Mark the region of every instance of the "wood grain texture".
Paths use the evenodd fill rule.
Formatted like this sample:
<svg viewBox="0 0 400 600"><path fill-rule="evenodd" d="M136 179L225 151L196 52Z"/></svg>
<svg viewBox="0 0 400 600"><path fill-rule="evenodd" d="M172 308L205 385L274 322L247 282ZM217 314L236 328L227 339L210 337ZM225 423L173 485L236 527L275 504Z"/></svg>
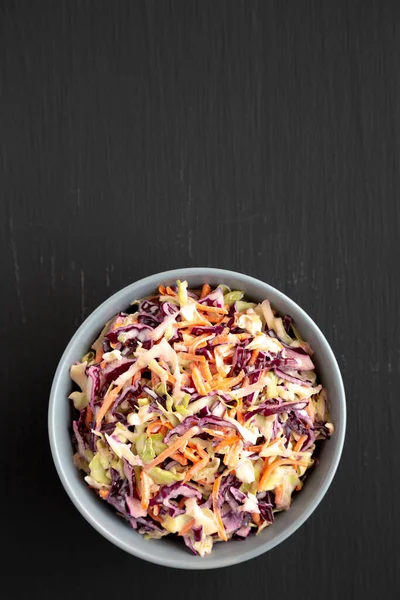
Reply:
<svg viewBox="0 0 400 600"><path fill-rule="evenodd" d="M398 264L400 156L399 3L387 1L148 1L3 1L0 6L1 88L1 176L0 245L2 260L2 363L4 379L1 470L2 484L2 529L8 553L4 575L24 572L5 599L24 598L39 590L43 599L112 597L117 574L123 573L127 586L151 586L154 594L177 598L176 590L190 590L191 598L339 598L395 598L399 589L399 568L398 443L400 365L398 307L400 280ZM127 555L104 540L79 515L64 492L53 467L46 436L48 391L60 355L77 326L103 299L125 285L148 274L175 267L196 265L229 268L251 274L281 289L301 305L321 326L337 355L345 379L349 422L343 459L333 485L317 511L297 533L273 551L243 565L214 572L180 572L153 566ZM97 579L87 567L91 560L97 569L100 556L105 569Z"/></svg>

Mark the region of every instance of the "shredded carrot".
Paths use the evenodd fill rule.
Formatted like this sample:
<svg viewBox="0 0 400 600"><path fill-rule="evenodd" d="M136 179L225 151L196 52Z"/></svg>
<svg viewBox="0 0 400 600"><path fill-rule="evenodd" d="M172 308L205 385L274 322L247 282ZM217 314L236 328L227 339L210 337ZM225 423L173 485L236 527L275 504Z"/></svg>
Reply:
<svg viewBox="0 0 400 600"><path fill-rule="evenodd" d="M140 476L141 486L141 505L143 509L147 509L149 504L150 496L150 487L152 483L152 480L146 472L142 469Z"/></svg>
<svg viewBox="0 0 400 600"><path fill-rule="evenodd" d="M245 375L244 371L240 371L242 372L236 377L231 378L227 378L221 382L220 381L214 382L210 384L212 389L217 389L221 390L230 389L235 386L237 385L244 379Z"/></svg>
<svg viewBox="0 0 400 600"><path fill-rule="evenodd" d="M254 349L256 350L253 350L249 361L248 364L248 366L253 366L256 362L259 354L259 350L258 349Z"/></svg>
<svg viewBox="0 0 400 600"><path fill-rule="evenodd" d="M154 506L156 507L149 507L147 510L152 519L160 523L161 525L163 522L163 518L161 518L158 514L155 509L159 507Z"/></svg>
<svg viewBox="0 0 400 600"><path fill-rule="evenodd" d="M251 515L253 521L256 526L259 526L260 522L260 515L258 513L254 512L252 512Z"/></svg>
<svg viewBox="0 0 400 600"><path fill-rule="evenodd" d="M216 478L213 485L212 492L212 496L213 510L217 523L219 537L225 541L229 540L228 539L224 527L220 511L218 504L218 498L219 492L222 476L222 474Z"/></svg>
<svg viewBox="0 0 400 600"><path fill-rule="evenodd" d="M106 394L104 398L103 403L98 412L96 418L96 430L100 427L101 422L108 411L111 407L118 395L121 389L121 386L117 386Z"/></svg>
<svg viewBox="0 0 400 600"><path fill-rule="evenodd" d="M191 428L181 436L173 443L154 459L151 462L144 466L144 470L148 471L164 461L165 459L169 457L184 446L190 438L195 436L199 431L198 427L195 426Z"/></svg>
<svg viewBox="0 0 400 600"><path fill-rule="evenodd" d="M227 335L222 335L222 334L217 336L211 341L211 345L213 346L225 344L229 344L230 342L230 341Z"/></svg>
<svg viewBox="0 0 400 600"><path fill-rule="evenodd" d="M282 465L303 466L307 466L307 463L300 461L293 460L287 459L280 459L275 461L270 464L269 465L268 458L264 462L264 467L259 480L258 491L261 491L266 481L272 472L278 467Z"/></svg>
<svg viewBox="0 0 400 600"><path fill-rule="evenodd" d="M158 290L161 295L165 295L166 293L166 288L164 286L160 285L158 288Z"/></svg>
<svg viewBox="0 0 400 600"><path fill-rule="evenodd" d="M157 420L157 421L151 423L147 426L146 435L148 437L153 433L154 433L158 432L163 425L163 423L161 420Z"/></svg>
<svg viewBox="0 0 400 600"><path fill-rule="evenodd" d="M244 449L247 451L252 452L254 453L259 452L263 449L264 445L265 444L261 444L259 445L253 446L249 446Z"/></svg>
<svg viewBox="0 0 400 600"><path fill-rule="evenodd" d="M209 461L209 457L207 453L198 445L197 447L197 451L201 459L196 463L187 471L183 481L185 482L190 481L193 477L193 475L202 469L206 467Z"/></svg>
<svg viewBox="0 0 400 600"><path fill-rule="evenodd" d="M195 519L193 518L185 524L181 529L178 534L180 536L182 536L188 533L192 528L195 524Z"/></svg>
<svg viewBox="0 0 400 600"><path fill-rule="evenodd" d="M276 487L274 491L275 491L275 503L276 505L281 503L282 502L283 494L283 488L284 488L283 484L281 484L277 486Z"/></svg>
<svg viewBox="0 0 400 600"><path fill-rule="evenodd" d="M308 436L304 435L300 437L295 446L293 450L294 453L300 452L302 447L304 443L307 439L307 437Z"/></svg>
<svg viewBox="0 0 400 600"><path fill-rule="evenodd" d="M213 306L209 306L202 304L196 303L196 307L199 311L206 312L212 312L225 315L229 312L224 308L217 307Z"/></svg>
<svg viewBox="0 0 400 600"><path fill-rule="evenodd" d="M212 376L208 363L205 361L199 365L199 367L201 374L206 381L208 382L212 380ZM206 357L201 357L204 358Z"/></svg>
<svg viewBox="0 0 400 600"><path fill-rule="evenodd" d="M153 508L153 512L156 517L159 513L160 507L157 505L156 504Z"/></svg>
<svg viewBox="0 0 400 600"><path fill-rule="evenodd" d="M238 436L234 435L226 439L224 439L220 442L218 444L215 448L215 452L219 453L218 452L225 447L227 447L232 445L241 439Z"/></svg>
<svg viewBox="0 0 400 600"><path fill-rule="evenodd" d="M188 462L187 458L180 453L181 452L177 452L173 454L172 453L171 458L179 463L183 466L185 466L189 463Z"/></svg>
<svg viewBox="0 0 400 600"><path fill-rule="evenodd" d="M236 418L238 422L238 423L242 425L244 422L244 416L242 412L237 410Z"/></svg>
<svg viewBox="0 0 400 600"><path fill-rule="evenodd" d="M149 371L151 372L151 381L152 387L155 387L159 382L160 384L161 380L159 376L155 373L153 371Z"/></svg>
<svg viewBox="0 0 400 600"><path fill-rule="evenodd" d="M203 379L200 371L196 365L192 365L192 379L198 393L202 394L203 395L207 395L207 389L204 384L205 383Z"/></svg>
<svg viewBox="0 0 400 600"><path fill-rule="evenodd" d="M189 360L204 363L206 363L206 359L205 356L199 355L192 353L179 352L179 356L184 360Z"/></svg>
<svg viewBox="0 0 400 600"><path fill-rule="evenodd" d="M178 505L177 505L179 509L180 509L184 508L185 504L185 503L187 499L188 498L184 497L178 502Z"/></svg>
<svg viewBox="0 0 400 600"><path fill-rule="evenodd" d="M208 295L211 291L211 287L208 283L204 283L201 292L200 299L202 299Z"/></svg>
<svg viewBox="0 0 400 600"><path fill-rule="evenodd" d="M110 492L108 491L110 490L99 490L98 492L101 498L106 499L108 496Z"/></svg>
<svg viewBox="0 0 400 600"><path fill-rule="evenodd" d="M176 296L177 294L171 289L172 288L168 286L167 288L166 286L166 294L167 294L171 296Z"/></svg>
<svg viewBox="0 0 400 600"><path fill-rule="evenodd" d="M101 343L96 352L95 358L95 362L96 364L101 362L102 361L103 351L102 345Z"/></svg>
<svg viewBox="0 0 400 600"><path fill-rule="evenodd" d="M182 321L180 322L174 323L174 327L179 329L182 328L186 328L198 326L206 326L211 324L207 321L189 322L191 321Z"/></svg>
<svg viewBox="0 0 400 600"><path fill-rule="evenodd" d="M224 322L222 318L221 320L221 316L217 315L209 314L208 317L207 317L210 323L216 325L220 324Z"/></svg>
<svg viewBox="0 0 400 600"><path fill-rule="evenodd" d="M195 463L199 461L200 459L187 447L183 452L183 454L186 458Z"/></svg>
<svg viewBox="0 0 400 600"><path fill-rule="evenodd" d="M93 418L93 412L90 406L91 405L88 405L86 410L85 419L85 425L88 430L91 422L92 422Z"/></svg>
<svg viewBox="0 0 400 600"><path fill-rule="evenodd" d="M238 340L242 341L250 338L251 337L250 334L244 333L239 333L237 334L231 334L234 335Z"/></svg>

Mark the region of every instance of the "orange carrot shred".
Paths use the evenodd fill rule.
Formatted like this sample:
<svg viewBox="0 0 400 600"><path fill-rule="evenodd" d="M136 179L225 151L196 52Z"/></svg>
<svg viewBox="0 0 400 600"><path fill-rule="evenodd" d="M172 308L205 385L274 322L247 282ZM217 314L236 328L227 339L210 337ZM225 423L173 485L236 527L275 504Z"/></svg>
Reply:
<svg viewBox="0 0 400 600"><path fill-rule="evenodd" d="M256 350L253 350L249 361L248 364L248 366L253 366L256 362L257 358L259 354L259 350L258 349L254 349Z"/></svg>
<svg viewBox="0 0 400 600"><path fill-rule="evenodd" d="M264 463L264 467L259 480L258 491L261 491L266 481L271 473L278 467L282 465L303 466L307 466L307 463L300 461L293 460L287 459L280 459L273 462L270 465L267 458Z"/></svg>
<svg viewBox="0 0 400 600"><path fill-rule="evenodd" d="M108 411L111 407L119 393L121 389L121 386L117 386L106 394L104 398L103 403L98 412L96 418L96 429L98 429L100 425L102 420Z"/></svg>
<svg viewBox="0 0 400 600"><path fill-rule="evenodd" d="M276 505L281 503L282 502L283 494L283 484L279 484L281 485L276 486L275 491L275 503Z"/></svg>
<svg viewBox="0 0 400 600"><path fill-rule="evenodd" d="M229 312L224 308L217 307L213 306L209 306L202 304L196 303L196 307L199 311L206 312L212 312L225 315Z"/></svg>
<svg viewBox="0 0 400 600"><path fill-rule="evenodd" d="M195 436L199 431L198 427L195 426L191 428L181 436L173 443L154 459L151 462L144 466L144 470L148 471L164 461L165 459L169 457L184 446L190 438Z"/></svg>
<svg viewBox="0 0 400 600"><path fill-rule="evenodd" d="M204 283L201 292L200 299L202 299L208 295L211 291L211 287L208 283Z"/></svg>
<svg viewBox="0 0 400 600"><path fill-rule="evenodd" d="M182 536L189 532L195 524L195 519L193 518L185 524L181 529L178 534L180 536Z"/></svg>
<svg viewBox="0 0 400 600"><path fill-rule="evenodd" d="M108 491L110 490L99 490L98 492L101 498L106 499L108 496L110 492Z"/></svg>
<svg viewBox="0 0 400 600"><path fill-rule="evenodd" d="M171 456L172 459L175 460L183 466L186 466L188 463L188 459L179 452L175 452L177 453L173 453Z"/></svg>
<svg viewBox="0 0 400 600"><path fill-rule="evenodd" d="M142 470L140 475L141 487L141 504L142 508L147 509L149 504L150 496L150 487L152 483L152 480L147 473L143 470Z"/></svg>
<svg viewBox="0 0 400 600"><path fill-rule="evenodd" d="M294 453L300 452L302 447L308 436L304 435L300 437L295 446L293 450Z"/></svg>
<svg viewBox="0 0 400 600"><path fill-rule="evenodd" d="M227 535L223 524L221 515L220 510L218 504L218 499L220 484L221 484L222 474L215 479L212 490L212 497L213 511L217 521L218 533L221 539L227 542Z"/></svg>
<svg viewBox="0 0 400 600"><path fill-rule="evenodd" d="M88 429L91 422L93 419L93 412L90 406L88 404L85 416L85 425Z"/></svg>

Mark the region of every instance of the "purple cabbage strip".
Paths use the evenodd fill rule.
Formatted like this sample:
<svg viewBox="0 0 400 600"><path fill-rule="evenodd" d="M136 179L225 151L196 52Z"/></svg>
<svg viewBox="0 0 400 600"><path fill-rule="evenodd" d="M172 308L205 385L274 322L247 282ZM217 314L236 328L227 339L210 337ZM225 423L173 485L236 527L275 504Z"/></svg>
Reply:
<svg viewBox="0 0 400 600"><path fill-rule="evenodd" d="M139 380L133 385L128 386L122 390L115 400L111 410L111 414L115 415L114 414L116 410L122 402L126 399L129 403L132 409L134 410L138 408L137 399L139 395L140 395L142 391L142 387Z"/></svg>
<svg viewBox="0 0 400 600"><path fill-rule="evenodd" d="M187 484L183 484L180 482L167 486L162 486L156 496L150 500L150 506L161 504L169 508L176 508L170 502L171 500L181 496L188 498L194 497L200 500L202 498L202 494L196 489L192 487Z"/></svg>
<svg viewBox="0 0 400 600"><path fill-rule="evenodd" d="M236 429L236 426L234 424L219 417L212 415L201 418L195 415L190 415L184 419L181 423L167 433L164 439L164 443L168 443L173 435L182 435L192 427L197 426L201 429L203 427L211 425L222 426Z"/></svg>
<svg viewBox="0 0 400 600"><path fill-rule="evenodd" d="M86 448L86 444L84 439L80 432L79 433L78 423L77 421L73 421L73 429L76 439L78 452L81 457L88 462L89 462L88 457L87 457L85 452Z"/></svg>
<svg viewBox="0 0 400 600"><path fill-rule="evenodd" d="M218 287L209 294L197 302L209 306L213 306L221 308L223 308L224 304L224 299L222 290Z"/></svg>
<svg viewBox="0 0 400 600"><path fill-rule="evenodd" d="M212 334L216 334L218 335L222 333L224 328L224 325L218 325L214 326L194 326L191 331L193 335Z"/></svg>
<svg viewBox="0 0 400 600"><path fill-rule="evenodd" d="M111 362L109 365L102 370L102 374L107 382L110 383L116 379L122 374L127 371L130 367L136 360L132 360L125 358L120 360Z"/></svg>
<svg viewBox="0 0 400 600"><path fill-rule="evenodd" d="M124 457L123 462L123 470L126 478L128 482L129 490L129 495L132 497L136 496L135 479L135 473L133 468Z"/></svg>
<svg viewBox="0 0 400 600"><path fill-rule="evenodd" d="M114 330L110 331L106 336L111 343L117 343L118 337L121 333L129 333L129 338L137 338L141 341L143 341L147 338L146 331L151 332L152 328L144 324L138 323L134 323L129 325L123 326Z"/></svg>
<svg viewBox="0 0 400 600"><path fill-rule="evenodd" d="M97 393L98 395L100 384L100 369L96 366L91 366L86 369L86 375L87 375L90 387L89 400L90 407L91 407L93 411L95 403Z"/></svg>
<svg viewBox="0 0 400 600"><path fill-rule="evenodd" d="M275 414L279 414L285 412L290 412L296 410L300 410L304 409L307 405L309 401L289 402L276 404L270 400L261 404L255 409L252 411L248 411L244 416L244 420L247 421L253 416L260 413L264 416L269 416Z"/></svg>
<svg viewBox="0 0 400 600"><path fill-rule="evenodd" d="M292 383L307 387L313 386L311 382L305 381L283 371L281 369L275 368L274 371L277 376Z"/></svg>

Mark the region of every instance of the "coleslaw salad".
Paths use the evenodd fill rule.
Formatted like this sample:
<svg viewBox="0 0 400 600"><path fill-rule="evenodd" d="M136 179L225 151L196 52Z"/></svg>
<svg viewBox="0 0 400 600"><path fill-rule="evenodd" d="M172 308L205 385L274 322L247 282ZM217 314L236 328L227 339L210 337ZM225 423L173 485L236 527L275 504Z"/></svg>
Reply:
<svg viewBox="0 0 400 600"><path fill-rule="evenodd" d="M157 294L133 303L129 312L119 313L107 323L89 353L71 367L71 377L78 387L70 396L77 412L73 424L76 466L84 471L86 482L139 532L149 539L172 534L180 535L192 552L202 555L210 553L214 542L245 538L253 532L258 533L273 523L275 513L289 508L293 492L301 490L307 470L315 463L315 442L329 437L334 431L327 412L326 394L317 380L310 347L299 335L290 317L279 318L266 300L260 304L246 302L243 293L221 285L212 290L206 283L201 290L188 290L187 283L178 281L176 286L159 286Z"/></svg>

